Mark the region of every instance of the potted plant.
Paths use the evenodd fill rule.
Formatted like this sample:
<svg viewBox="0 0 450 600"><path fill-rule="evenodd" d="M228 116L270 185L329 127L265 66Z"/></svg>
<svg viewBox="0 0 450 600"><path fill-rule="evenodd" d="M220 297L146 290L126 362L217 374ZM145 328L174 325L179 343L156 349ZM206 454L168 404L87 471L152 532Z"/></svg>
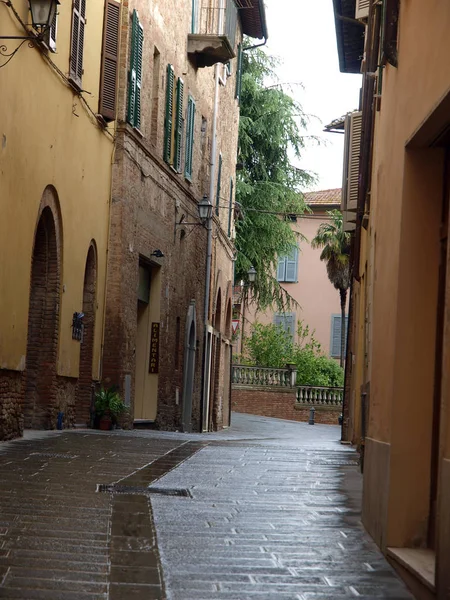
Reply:
<svg viewBox="0 0 450 600"><path fill-rule="evenodd" d="M95 394L95 404L96 426L101 430L108 430L112 429L112 426L117 424L118 417L124 412L126 408L116 388L114 387L104 388L102 385L99 390Z"/></svg>

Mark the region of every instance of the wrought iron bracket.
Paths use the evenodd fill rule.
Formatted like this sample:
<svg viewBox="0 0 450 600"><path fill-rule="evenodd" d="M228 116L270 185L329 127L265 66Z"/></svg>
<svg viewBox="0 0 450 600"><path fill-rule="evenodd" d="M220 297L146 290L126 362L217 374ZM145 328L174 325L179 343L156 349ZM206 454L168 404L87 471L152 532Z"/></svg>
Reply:
<svg viewBox="0 0 450 600"><path fill-rule="evenodd" d="M27 42L29 48L35 48L35 38L27 36L0 36L0 40L22 40L20 44L11 52L8 52L8 47L4 44L0 44L0 57L7 59L2 63L0 64L0 68L5 67L12 59L23 45Z"/></svg>

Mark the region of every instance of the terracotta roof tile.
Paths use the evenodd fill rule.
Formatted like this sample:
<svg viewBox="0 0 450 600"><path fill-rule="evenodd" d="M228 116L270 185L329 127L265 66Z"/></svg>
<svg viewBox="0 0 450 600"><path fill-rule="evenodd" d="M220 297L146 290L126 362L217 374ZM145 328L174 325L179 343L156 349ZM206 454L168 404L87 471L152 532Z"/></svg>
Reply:
<svg viewBox="0 0 450 600"><path fill-rule="evenodd" d="M341 187L336 189L332 189L310 192L304 194L305 203L310 206L325 205L333 205L340 206L341 202Z"/></svg>

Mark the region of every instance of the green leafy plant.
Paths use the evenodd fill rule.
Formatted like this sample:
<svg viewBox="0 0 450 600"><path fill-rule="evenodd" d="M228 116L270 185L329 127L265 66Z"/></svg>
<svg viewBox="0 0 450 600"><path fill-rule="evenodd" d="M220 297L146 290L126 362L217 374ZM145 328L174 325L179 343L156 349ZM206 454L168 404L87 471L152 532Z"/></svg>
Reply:
<svg viewBox="0 0 450 600"><path fill-rule="evenodd" d="M95 412L98 417L111 416L113 422L117 421L118 417L124 413L126 409L125 404L124 404L116 387L113 386L108 388L101 386L99 390L95 394Z"/></svg>
<svg viewBox="0 0 450 600"><path fill-rule="evenodd" d="M266 325L255 323L252 328L252 332L246 343L246 355L240 358L243 364L279 368L284 368L288 362L297 366L297 385L332 387L342 387L344 379L344 372L337 362L324 354L320 344L314 336L314 332L300 320L297 325L297 342L293 342L293 337L280 326L272 324Z"/></svg>

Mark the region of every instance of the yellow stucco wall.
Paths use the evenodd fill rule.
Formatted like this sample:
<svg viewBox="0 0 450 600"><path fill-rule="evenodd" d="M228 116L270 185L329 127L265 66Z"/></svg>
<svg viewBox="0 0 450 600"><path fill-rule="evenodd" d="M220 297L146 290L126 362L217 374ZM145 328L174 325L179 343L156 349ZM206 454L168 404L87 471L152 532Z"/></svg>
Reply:
<svg viewBox="0 0 450 600"><path fill-rule="evenodd" d="M97 305L93 369L93 376L98 378L102 335L112 155L113 149L112 138L103 131L78 97L47 62L37 48L29 48L25 44L9 64L0 71L0 203L2 209L0 223L0 368L22 370L25 365L31 260L39 207L44 188L53 185L59 197L62 228L61 303L58 361L58 374L67 376L78 377L80 344L71 338L71 322L73 312L82 310L82 297L85 265L90 242L94 239L97 247ZM87 92L83 94L94 112L98 112L98 101L104 7L103 2L87 2L87 22L85 34L83 87ZM64 74L68 75L71 25L71 3L61 2L58 13L57 53L48 53L51 59ZM23 31L12 16L9 8L2 4L0 8L0 35L23 35ZM29 22L25 0L15 0L14 4L25 22ZM13 49L18 42L10 41L7 47Z"/></svg>

